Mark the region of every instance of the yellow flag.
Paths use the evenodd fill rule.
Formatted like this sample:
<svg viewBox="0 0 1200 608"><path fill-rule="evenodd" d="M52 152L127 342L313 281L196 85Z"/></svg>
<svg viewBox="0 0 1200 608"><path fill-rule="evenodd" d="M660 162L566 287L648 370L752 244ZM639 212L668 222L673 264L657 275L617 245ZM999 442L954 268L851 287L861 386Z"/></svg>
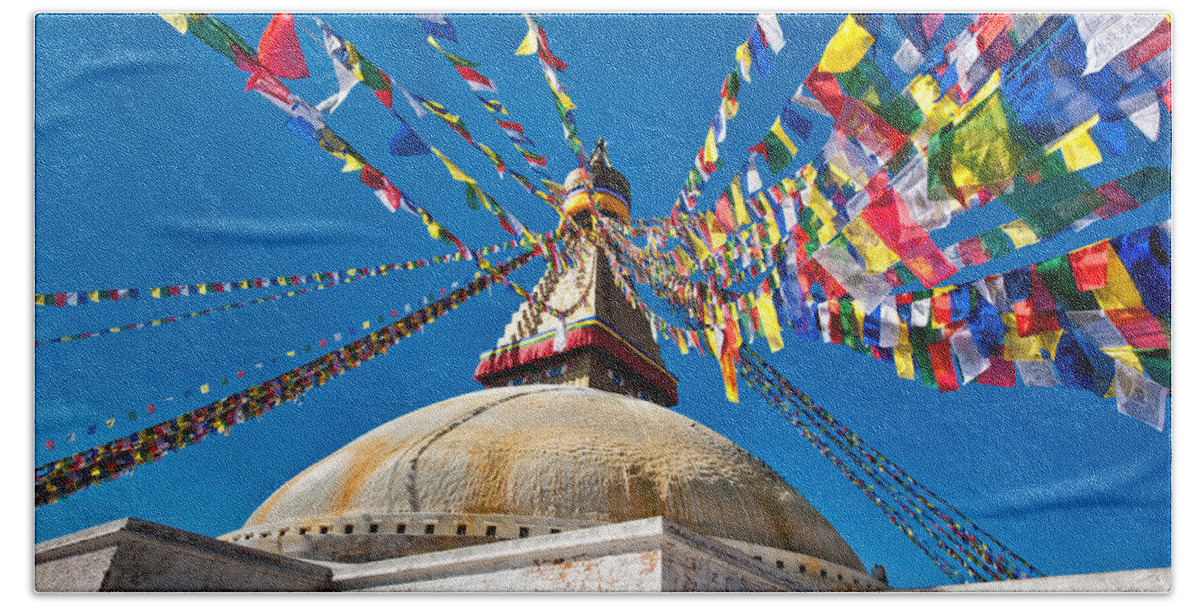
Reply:
<svg viewBox="0 0 1200 608"><path fill-rule="evenodd" d="M200 295L204 295L207 293L206 288L206 284L196 284L197 290Z"/></svg>
<svg viewBox="0 0 1200 608"><path fill-rule="evenodd" d="M857 65L865 55L875 40L871 34L857 24L852 15L848 15L826 47L818 66L819 71L835 73L840 73L848 71Z"/></svg>
<svg viewBox="0 0 1200 608"><path fill-rule="evenodd" d="M1041 350L1042 344L1037 335L1023 337L1019 335L1015 315L1011 313L1001 313L1001 319L1006 327L1006 334L1004 340L1004 358L1009 361L1043 361Z"/></svg>
<svg viewBox="0 0 1200 608"><path fill-rule="evenodd" d="M781 350L784 346L781 334L781 328L773 301L772 294L768 292L757 297L755 302L758 313L760 328L767 339L772 353Z"/></svg>
<svg viewBox="0 0 1200 608"><path fill-rule="evenodd" d="M1042 332L1033 335L1038 339L1038 341L1041 349L1049 353L1052 360L1055 359L1058 343L1065 330L1059 329L1050 331Z"/></svg>
<svg viewBox="0 0 1200 608"><path fill-rule="evenodd" d="M716 248L722 248L726 241L726 235L720 224L716 219L715 215L711 211L705 213L705 217L713 247Z"/></svg>
<svg viewBox="0 0 1200 608"><path fill-rule="evenodd" d="M832 205L821 193L821 192L814 187L809 189L810 193L805 206L811 208L816 215L824 225L832 224L837 214L837 210Z"/></svg>
<svg viewBox="0 0 1200 608"><path fill-rule="evenodd" d="M1131 346L1127 346L1102 348L1102 351L1114 359L1140 372L1144 371L1142 365Z"/></svg>
<svg viewBox="0 0 1200 608"><path fill-rule="evenodd" d="M554 92L566 112L577 108L565 91L555 89Z"/></svg>
<svg viewBox="0 0 1200 608"><path fill-rule="evenodd" d="M915 380L915 371L912 359L912 346L909 340L908 331L908 325L905 323L899 323L898 343L893 349L893 357L898 377L911 380Z"/></svg>
<svg viewBox="0 0 1200 608"><path fill-rule="evenodd" d="M774 123L770 130L784 145L787 149L789 154L794 157L797 152L798 148L790 139L782 127L780 119L777 117Z"/></svg>
<svg viewBox="0 0 1200 608"><path fill-rule="evenodd" d="M88 294L88 299L94 302L99 302L99 291L89 291Z"/></svg>
<svg viewBox="0 0 1200 608"><path fill-rule="evenodd" d="M901 261L898 255L885 245L874 231L861 217L857 217L848 224L842 232L845 237L861 255L865 263L866 272L873 275L882 273Z"/></svg>
<svg viewBox="0 0 1200 608"><path fill-rule="evenodd" d="M151 296L154 298L161 298L161 288L157 287L153 287L152 289L151 287Z"/></svg>
<svg viewBox="0 0 1200 608"><path fill-rule="evenodd" d="M1097 114L1078 126L1058 140L1055 144L1048 148L1047 152L1061 151L1066 166L1069 171L1076 171L1101 162L1102 158L1100 153L1094 142L1088 133L1099 121L1099 115Z"/></svg>
<svg viewBox="0 0 1200 608"><path fill-rule="evenodd" d="M451 176L454 180L471 184L476 184L475 180L460 169L449 159L434 147L430 146L431 151L441 159Z"/></svg>
<svg viewBox="0 0 1200 608"><path fill-rule="evenodd" d="M176 29L181 34L186 34L188 29L186 14L180 13L158 13L162 18Z"/></svg>
<svg viewBox="0 0 1200 608"><path fill-rule="evenodd" d="M200 386L200 390L201 394L207 394L209 391L209 386L210 385L207 384Z"/></svg>
<svg viewBox="0 0 1200 608"><path fill-rule="evenodd" d="M743 226L751 223L752 221L746 207L744 198L741 190L740 177L735 175L730 186L731 198L735 214L735 218L738 226Z"/></svg>
<svg viewBox="0 0 1200 608"><path fill-rule="evenodd" d="M345 164L341 170L344 173L352 172L361 170L366 164L362 159L353 154L345 154L344 156Z"/></svg>
<svg viewBox="0 0 1200 608"><path fill-rule="evenodd" d="M719 156L713 127L710 126L710 128L706 136L703 151L704 149L704 160L708 163L715 163Z"/></svg>
<svg viewBox="0 0 1200 608"><path fill-rule="evenodd" d="M751 59L751 55L749 47L749 40L738 47L735 52L735 61L739 64L741 75L746 82L751 82L750 73Z"/></svg>
<svg viewBox="0 0 1200 608"><path fill-rule="evenodd" d="M1039 242L1039 238L1029 225L1023 219L1019 219L1000 226L1005 233L1013 242L1015 248L1021 248Z"/></svg>
<svg viewBox="0 0 1200 608"><path fill-rule="evenodd" d="M1094 141L1086 131L1076 136L1068 142L1064 143L1061 149L1065 165L1068 171L1077 171L1102 162L1102 156Z"/></svg>
<svg viewBox="0 0 1200 608"><path fill-rule="evenodd" d="M515 51L514 55L531 55L537 52L538 44L538 39L536 31L531 26L526 36Z"/></svg>
<svg viewBox="0 0 1200 608"><path fill-rule="evenodd" d="M1091 292L1104 310L1113 310L1130 308L1141 309L1144 305L1139 293L1124 265L1110 245L1107 245L1108 263L1107 267L1108 279L1106 285Z"/></svg>

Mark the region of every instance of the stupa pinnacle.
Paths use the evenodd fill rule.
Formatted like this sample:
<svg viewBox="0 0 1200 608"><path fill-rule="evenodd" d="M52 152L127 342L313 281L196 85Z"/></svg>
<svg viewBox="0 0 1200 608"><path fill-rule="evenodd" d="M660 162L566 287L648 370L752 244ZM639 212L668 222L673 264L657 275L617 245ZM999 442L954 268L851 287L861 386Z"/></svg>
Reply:
<svg viewBox="0 0 1200 608"><path fill-rule="evenodd" d="M578 236L567 236L562 247L575 259L563 269L549 268L533 291L533 302L547 303L552 311L527 301L517 309L494 350L483 354L474 378L489 388L533 383L583 386L635 397L670 407L677 403L677 379L665 369L650 327L644 316L628 304L615 283L609 261L597 251L595 246ZM621 222L628 222L632 194L626 177L611 165L603 138L599 140L591 156L586 177L578 168L569 174L564 183L564 213L582 224L591 221L592 210ZM587 177L592 182L590 195L587 188Z"/></svg>

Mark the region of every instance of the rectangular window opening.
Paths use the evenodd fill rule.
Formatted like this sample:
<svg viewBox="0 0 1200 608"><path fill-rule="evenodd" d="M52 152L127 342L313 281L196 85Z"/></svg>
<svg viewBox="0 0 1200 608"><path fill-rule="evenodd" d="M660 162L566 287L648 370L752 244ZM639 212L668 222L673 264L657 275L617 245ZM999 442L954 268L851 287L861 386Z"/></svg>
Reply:
<svg viewBox="0 0 1200 608"><path fill-rule="evenodd" d="M529 537L530 531L528 527L520 527L519 530L519 536L520 538L524 538Z"/></svg>
<svg viewBox="0 0 1200 608"><path fill-rule="evenodd" d="M355 527L351 524L347 524L344 528L344 534L352 534Z"/></svg>
<svg viewBox="0 0 1200 608"><path fill-rule="evenodd" d="M466 535L467 531L467 524L458 524L456 528L456 535Z"/></svg>
<svg viewBox="0 0 1200 608"><path fill-rule="evenodd" d="M373 534L378 533L379 529L379 524L375 523L373 523L369 525L369 533Z"/></svg>
<svg viewBox="0 0 1200 608"><path fill-rule="evenodd" d="M397 525L396 532L398 534L404 534L406 531L406 524L401 523Z"/></svg>
<svg viewBox="0 0 1200 608"><path fill-rule="evenodd" d="M435 524L426 524L425 528L424 533L428 535L434 534L435 530Z"/></svg>
<svg viewBox="0 0 1200 608"><path fill-rule="evenodd" d="M485 530L485 536L492 537L497 536L497 526L493 525L488 525Z"/></svg>

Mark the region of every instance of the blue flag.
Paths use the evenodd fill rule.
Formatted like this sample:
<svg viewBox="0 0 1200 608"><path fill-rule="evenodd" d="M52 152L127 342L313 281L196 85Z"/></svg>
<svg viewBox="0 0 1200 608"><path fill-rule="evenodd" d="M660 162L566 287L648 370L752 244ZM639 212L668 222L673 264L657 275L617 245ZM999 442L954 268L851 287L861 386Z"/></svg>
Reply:
<svg viewBox="0 0 1200 608"><path fill-rule="evenodd" d="M416 14L415 16L424 28L430 35L448 40L453 42L457 42L455 29L451 22L443 14Z"/></svg>
<svg viewBox="0 0 1200 608"><path fill-rule="evenodd" d="M790 107L790 105L785 105L779 117L782 124L786 126L803 140L807 140L811 134L813 124L811 121L803 117Z"/></svg>
<svg viewBox="0 0 1200 608"><path fill-rule="evenodd" d="M397 156L414 156L427 154L431 153L431 149L410 125L401 118L401 128L392 139L390 145L390 154Z"/></svg>

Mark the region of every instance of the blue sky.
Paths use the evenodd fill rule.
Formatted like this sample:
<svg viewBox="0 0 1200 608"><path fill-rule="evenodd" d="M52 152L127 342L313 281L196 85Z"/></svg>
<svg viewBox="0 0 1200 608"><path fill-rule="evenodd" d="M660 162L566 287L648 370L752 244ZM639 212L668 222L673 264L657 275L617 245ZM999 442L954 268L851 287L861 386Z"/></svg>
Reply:
<svg viewBox="0 0 1200 608"><path fill-rule="evenodd" d="M193 36L181 36L157 16L39 16L35 36L35 288L37 292L134 287L293 274L383 264L450 253L414 217L387 213L355 175L284 128L285 116L254 93L243 93L245 75ZM841 420L1044 572L1057 574L1170 566L1170 414L1163 434L1116 412L1115 402L1068 389L976 386L945 395L895 377L894 368L836 345L789 343L770 360ZM479 353L491 348L519 301L500 289L475 299L357 370L263 417L118 479L35 511L37 541L127 515L214 535L238 528L258 503L295 473L378 424L438 400L480 388L470 377ZM231 393L302 363L279 355L420 300L424 294L470 278L474 267L461 263L374 277L333 289L131 332L35 349L35 462L40 464L188 411L212 400L181 396L199 386L229 376ZM613 162L631 180L634 217L660 217L672 204L718 104L717 91L753 21L750 15L545 16L553 50L570 65L565 74L585 146L604 136ZM755 398L727 404L715 362L665 347L664 359L681 381L679 412L715 429L762 459L799 489L838 528L867 565L882 562L897 587L942 583L939 571L790 426ZM518 167L519 158L446 61L425 42L422 27L409 16L334 16L325 20L398 83L462 115L473 135ZM435 157L394 158L386 150L398 124L367 90L358 86L327 122L404 191L473 247L508 240L488 213L470 211ZM460 43L445 48L478 62L559 176L573 163L535 59L511 55L526 29L518 15L454 16ZM713 179L725 184L810 69L843 15L781 16L787 42L768 76L744 85L723 151L728 167ZM179 314L281 291L263 291L37 310L34 335L42 339ZM396 106L410 123L535 231L553 228L554 214L509 179L498 181L490 164L433 116L417 119L399 97ZM1170 217L1169 201L1163 196L1152 205L1017 253L954 278L964 280L1057 255ZM1170 167L1171 128L1165 119L1163 136L1153 145L1129 127L1130 153L1084 174L1098 184L1148 163ZM332 70L318 44L299 32L312 78L287 84L313 104L337 90ZM988 205L932 236L943 245L1016 217L999 205ZM253 45L269 20L267 14L221 17ZM822 145L830 127L821 121L791 169ZM524 285L534 284L542 270L533 264L518 276ZM949 17L943 29L956 35L968 18ZM311 17L296 20L317 34Z"/></svg>

